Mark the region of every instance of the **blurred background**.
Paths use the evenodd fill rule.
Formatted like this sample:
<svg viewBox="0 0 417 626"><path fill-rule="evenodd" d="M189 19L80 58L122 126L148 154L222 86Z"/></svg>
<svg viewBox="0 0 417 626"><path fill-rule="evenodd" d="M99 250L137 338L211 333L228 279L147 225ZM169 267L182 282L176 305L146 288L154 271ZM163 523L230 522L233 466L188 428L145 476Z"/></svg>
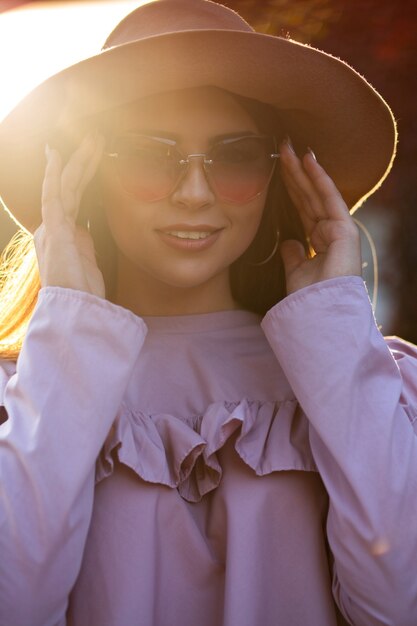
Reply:
<svg viewBox="0 0 417 626"><path fill-rule="evenodd" d="M364 275L371 296L377 295L376 316L384 334L396 334L417 344L417 49L417 2L413 0L236 0L222 0L224 4L238 11L257 31L287 37L310 44L347 61L373 85L389 103L397 120L400 138L397 156L393 169L384 184L355 214L369 232L375 245L378 261L378 294L374 280L376 270L370 244L363 236ZM135 0L101 0L48 2L0 0L0 120L35 85L64 67L98 52L107 35L121 18L142 2ZM17 228L5 211L0 210L0 251Z"/></svg>

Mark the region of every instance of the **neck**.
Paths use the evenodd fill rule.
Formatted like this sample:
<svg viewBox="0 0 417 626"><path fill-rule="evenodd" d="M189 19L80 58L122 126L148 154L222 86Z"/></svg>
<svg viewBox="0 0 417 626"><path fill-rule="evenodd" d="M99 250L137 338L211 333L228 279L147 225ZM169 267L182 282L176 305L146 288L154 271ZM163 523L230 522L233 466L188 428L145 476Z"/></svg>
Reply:
<svg viewBox="0 0 417 626"><path fill-rule="evenodd" d="M229 277L226 273L215 276L201 285L193 287L179 287L170 285L157 280L152 276L134 266L125 257L120 256L118 260L117 275L117 284L114 302L130 310L138 316L165 316L199 314L227 310L231 310L239 308L231 293Z"/></svg>

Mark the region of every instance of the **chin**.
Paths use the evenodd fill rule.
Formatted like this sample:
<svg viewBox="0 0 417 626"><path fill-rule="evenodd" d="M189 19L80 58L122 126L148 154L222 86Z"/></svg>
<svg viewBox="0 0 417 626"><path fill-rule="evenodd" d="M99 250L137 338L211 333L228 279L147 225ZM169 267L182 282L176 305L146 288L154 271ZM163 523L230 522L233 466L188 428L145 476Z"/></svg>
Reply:
<svg viewBox="0 0 417 626"><path fill-rule="evenodd" d="M219 276L210 274L208 275L201 275L201 273L194 273L191 272L187 273L180 273L162 278L161 282L165 283L166 285L170 287L184 290L189 289L195 289L203 286L215 280Z"/></svg>
<svg viewBox="0 0 417 626"><path fill-rule="evenodd" d="M193 262L181 267L174 263L164 269L159 267L157 271L151 273L154 279L161 283L173 288L184 289L194 289L210 283L216 283L224 280L228 281L229 273L229 267L208 267L207 264L202 264Z"/></svg>

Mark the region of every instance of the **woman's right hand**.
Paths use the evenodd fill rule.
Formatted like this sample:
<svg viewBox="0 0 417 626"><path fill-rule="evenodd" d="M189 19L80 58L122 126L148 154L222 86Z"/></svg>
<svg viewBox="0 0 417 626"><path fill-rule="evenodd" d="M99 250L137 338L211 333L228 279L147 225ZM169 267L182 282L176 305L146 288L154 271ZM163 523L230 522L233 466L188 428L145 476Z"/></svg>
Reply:
<svg viewBox="0 0 417 626"><path fill-rule="evenodd" d="M47 162L42 190L42 223L34 234L34 239L42 287L49 286L59 286L87 292L103 298L105 294L104 280L96 262L93 240L87 231L76 224L81 199L87 185L95 174L102 155L104 144L104 137L91 134L86 136L78 148L72 155L67 164L63 167L59 151L46 147Z"/></svg>

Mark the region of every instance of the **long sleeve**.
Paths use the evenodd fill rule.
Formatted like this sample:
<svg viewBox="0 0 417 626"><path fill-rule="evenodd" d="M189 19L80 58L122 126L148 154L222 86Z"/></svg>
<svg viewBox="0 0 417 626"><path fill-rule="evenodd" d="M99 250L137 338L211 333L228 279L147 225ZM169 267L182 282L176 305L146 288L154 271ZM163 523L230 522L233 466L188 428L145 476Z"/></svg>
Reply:
<svg viewBox="0 0 417 626"><path fill-rule="evenodd" d="M388 346L377 328L363 281L355 276L321 282L292 294L271 310L262 321L263 329L309 421L311 449L329 496L327 530L329 543L334 560L334 596L345 617L356 626L415 626L417 622L417 438L413 429L417 424L417 349L396 339Z"/></svg>
<svg viewBox="0 0 417 626"><path fill-rule="evenodd" d="M142 321L129 312L104 300L77 291L55 287L42 289L17 365L17 370L4 387L0 403L7 410L8 420L0 428L0 626L53 626L64 624L68 596L79 571L92 509L96 458L116 415L145 336L146 328Z"/></svg>

